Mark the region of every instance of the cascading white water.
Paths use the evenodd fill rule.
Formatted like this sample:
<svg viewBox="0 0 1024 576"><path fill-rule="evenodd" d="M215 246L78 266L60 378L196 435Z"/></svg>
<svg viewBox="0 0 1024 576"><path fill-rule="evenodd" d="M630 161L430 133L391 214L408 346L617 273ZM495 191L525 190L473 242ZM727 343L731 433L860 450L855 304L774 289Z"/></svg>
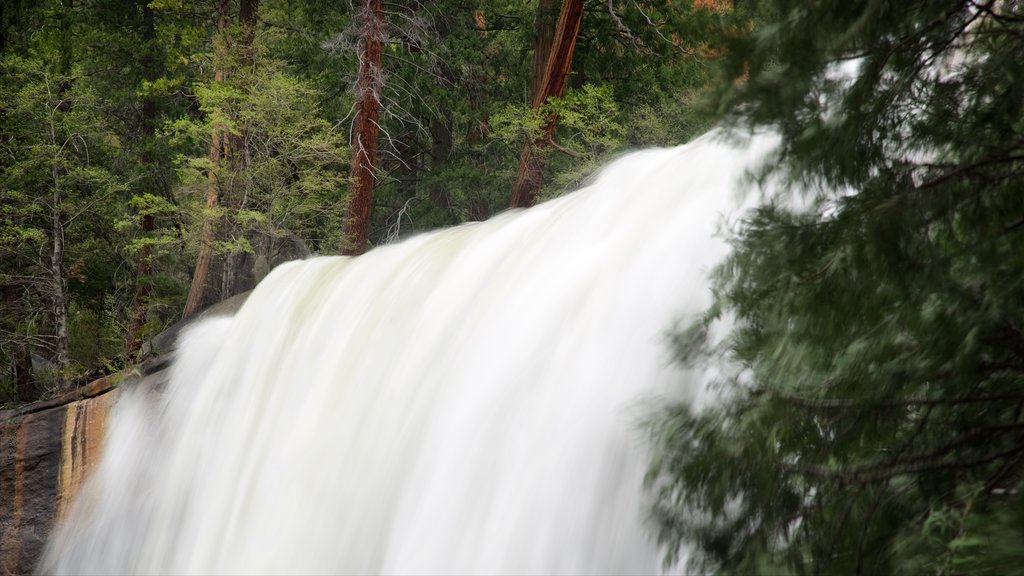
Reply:
<svg viewBox="0 0 1024 576"><path fill-rule="evenodd" d="M206 321L183 336L166 392L159 397L126 389L112 417L103 461L63 526L55 533L40 569L45 573L303 573L485 573L658 573L663 559L646 523L642 479L647 457L639 422L653 397L702 393L708 375L683 373L673 365L666 336L675 323L701 313L710 301L706 275L727 251L720 227L754 196L742 193L741 177L775 140L760 136L741 148L725 145L712 133L685 147L634 153L611 164L585 189L525 211L503 214L489 221L418 236L356 258L320 258L283 265L262 282L236 316Z"/></svg>

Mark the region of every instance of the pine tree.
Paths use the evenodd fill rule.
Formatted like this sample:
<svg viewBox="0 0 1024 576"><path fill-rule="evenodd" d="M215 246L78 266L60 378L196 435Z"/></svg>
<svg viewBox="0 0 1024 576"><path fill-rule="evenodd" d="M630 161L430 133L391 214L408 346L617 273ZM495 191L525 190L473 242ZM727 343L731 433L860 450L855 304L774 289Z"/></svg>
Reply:
<svg viewBox="0 0 1024 576"><path fill-rule="evenodd" d="M3 80L0 84L0 97L5 103L0 111L5 133L4 151L7 159L0 173L0 209L5 214L0 229L0 249L4 264L0 270L0 281L6 288L8 302L14 305L11 336L16 352L13 356L24 358L25 336L36 335L54 368L53 378L57 389L65 388L70 376L69 369L72 362L68 314L71 303L70 278L82 275L89 256L88 230L90 223L110 226L112 202L120 188L109 169L109 142L98 97L86 79L75 69L62 74L40 60L9 57L0 62ZM43 324L32 320L42 309L46 310ZM16 372L24 372L16 361Z"/></svg>
<svg viewBox="0 0 1024 576"><path fill-rule="evenodd" d="M1020 2L779 0L756 7L778 15L765 26L734 37L720 96L736 126L770 126L783 136L775 176L784 177L792 192L754 212L735 239L735 252L716 276L717 303L706 319L680 336L680 356L689 364L727 359L732 367L722 404L699 413L677 405L654 417L651 428L658 453L651 474L661 538L675 551L685 541L697 545L697 565L727 573L1019 573L1024 560L1024 364L1024 110L1024 7ZM723 314L735 319L730 336L718 345L706 339L708 325ZM799 203L787 201L798 190L810 190Z"/></svg>

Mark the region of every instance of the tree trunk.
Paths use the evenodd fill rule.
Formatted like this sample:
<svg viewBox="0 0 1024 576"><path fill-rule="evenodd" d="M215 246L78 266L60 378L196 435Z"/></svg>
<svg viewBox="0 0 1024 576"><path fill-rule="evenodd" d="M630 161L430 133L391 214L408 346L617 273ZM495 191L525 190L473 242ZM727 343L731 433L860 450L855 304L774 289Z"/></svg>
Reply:
<svg viewBox="0 0 1024 576"><path fill-rule="evenodd" d="M50 319L52 326L53 360L57 370L56 383L58 389L64 389L67 381L67 369L70 363L69 342L67 320L67 299L65 278L63 273L64 253L64 228L61 212L63 200L61 190L59 159L54 157L50 167L51 177L50 252L47 267L49 275L44 289L50 306ZM51 145L59 151L60 146L58 141L55 115L64 109L63 90L57 93L61 103L51 109L49 121L49 137Z"/></svg>
<svg viewBox="0 0 1024 576"><path fill-rule="evenodd" d="M246 126L237 121L238 133L231 133L225 146L225 152L230 178L227 188L221 191L224 195L222 205L226 212L221 231L225 240L233 240L246 235L247 230L241 230L237 222L237 213L246 207L248 198L246 173L248 168L247 133ZM239 4L239 23L241 28L237 43L231 47L241 68L232 71L233 85L240 90L250 90L250 79L256 64L253 43L255 38L258 8L258 0L241 0ZM223 268L220 298L228 298L240 292L238 279L246 273L242 269L246 261L244 250L232 249L223 256Z"/></svg>
<svg viewBox="0 0 1024 576"><path fill-rule="evenodd" d="M146 322L151 293L152 253L151 247L147 244L140 249L136 272L136 290L129 310L129 324L126 334L125 353L130 357L135 356L141 345L142 332ZM141 156L141 161L148 173L154 170L151 148L155 138L156 114L156 104L151 94L147 93L142 100L142 131L144 151ZM147 77L151 81L157 79L156 60L153 56L154 44L156 40L153 10L146 1L142 6L144 18L142 34L144 55L142 63ZM142 219L141 231L144 238L155 230L155 217L151 214L145 214Z"/></svg>
<svg viewBox="0 0 1024 576"><path fill-rule="evenodd" d="M217 224L219 220L212 212L218 206L220 185L218 174L222 153L222 132L216 125L212 130L208 155L210 166L208 174L208 185L206 199L207 214L204 215L201 242L190 289L182 315L183 319L191 316L210 303L210 294L221 282L218 266L213 263L214 257L213 246L217 236ZM219 84L225 80L224 63L226 59L226 31L230 24L229 0L217 0L217 35L215 61L214 82Z"/></svg>
<svg viewBox="0 0 1024 576"><path fill-rule="evenodd" d="M538 31L537 39L535 43L535 74L531 91L533 109L539 108L551 97L559 97L563 93L572 61L572 57L582 20L583 8L582 0L564 0L554 33L549 45L546 61L542 75L537 76L538 64L541 58L538 52L544 50L547 39ZM512 208L532 206L542 183L543 162L537 151L538 148L546 147L552 138L557 122L557 116L553 114L548 118L543 135L533 142L525 141L521 151L517 178L510 204ZM543 15L538 11L538 23Z"/></svg>
<svg viewBox="0 0 1024 576"><path fill-rule="evenodd" d="M376 178L375 169L378 138L378 123L382 83L381 68L382 0L364 0L360 15L361 25L359 47L359 69L356 87L357 112L353 131L351 177L351 188L348 213L344 228L343 255L357 255L363 253L367 245L372 198Z"/></svg>
<svg viewBox="0 0 1024 576"><path fill-rule="evenodd" d="M184 310L181 318L187 318L202 309L206 303L206 299L210 290L211 278L210 270L213 257L213 245L216 238L216 225L219 219L210 213L218 206L218 193L219 185L217 172L221 156L221 132L215 128L212 132L208 155L210 163L210 167L208 175L208 185L205 205L208 213L204 217L201 244L192 281ZM223 72L219 69L215 74L215 82L223 81Z"/></svg>
<svg viewBox="0 0 1024 576"><path fill-rule="evenodd" d="M240 0L239 11L239 21L243 29L243 43L246 48L251 47L254 38L259 4L259 0ZM251 62L252 58L250 53L247 57Z"/></svg>
<svg viewBox="0 0 1024 576"><path fill-rule="evenodd" d="M550 55L555 32L558 23L554 0L539 0L534 25L534 46L530 96L532 106L536 107L545 81L545 75ZM543 104L543 97L539 101Z"/></svg>
<svg viewBox="0 0 1024 576"><path fill-rule="evenodd" d="M488 64L490 53L486 43L487 26L486 13L482 10L475 10L473 17L474 25L477 31L477 36L480 43L482 54L481 67L472 73L472 82L475 87L475 97L470 99L469 106L477 120L470 125L466 135L467 144L474 145L480 143L490 130L486 104L488 96L486 84L487 80L485 70Z"/></svg>
<svg viewBox="0 0 1024 576"><path fill-rule="evenodd" d="M49 268L50 277L48 291L51 309L50 311L53 328L54 360L57 370L56 382L58 389L64 389L67 382L67 371L70 361L67 319L67 304L66 285L63 273L64 249L64 229L60 211L61 203L58 174L56 162L51 168L54 184L52 193L51 236L51 248Z"/></svg>

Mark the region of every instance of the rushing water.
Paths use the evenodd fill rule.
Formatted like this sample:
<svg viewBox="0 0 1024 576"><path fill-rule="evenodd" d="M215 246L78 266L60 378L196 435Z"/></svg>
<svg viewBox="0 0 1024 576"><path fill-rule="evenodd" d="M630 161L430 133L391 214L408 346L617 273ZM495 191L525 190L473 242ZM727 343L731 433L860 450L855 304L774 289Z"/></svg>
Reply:
<svg viewBox="0 0 1024 576"><path fill-rule="evenodd" d="M655 573L665 569L644 517L645 440L637 424L657 397L702 394L708 374L684 373L673 366L666 336L675 323L701 313L710 300L706 273L728 250L720 232L752 194L742 194L741 175L772 143L764 137L740 148L724 145L711 134L688 146L630 154L605 167L590 187L531 209L413 238L357 258L319 258L283 265L262 282L236 316L206 321L183 336L166 392L159 397L126 390L112 420L103 463L84 490L67 522L54 536L41 568L44 573L502 573Z"/></svg>

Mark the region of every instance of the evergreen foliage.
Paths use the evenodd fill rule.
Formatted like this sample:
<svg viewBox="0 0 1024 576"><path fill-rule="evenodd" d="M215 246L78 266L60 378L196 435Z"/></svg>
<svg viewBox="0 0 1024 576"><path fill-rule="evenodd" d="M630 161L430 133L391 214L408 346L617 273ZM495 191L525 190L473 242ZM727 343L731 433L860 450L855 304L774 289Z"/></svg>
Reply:
<svg viewBox="0 0 1024 576"><path fill-rule="evenodd" d="M7 305L25 310L47 311L9 320L8 325L20 338L33 340L53 361L53 381L41 383L51 387L96 359L89 354L68 354L66 307L73 302L67 295L73 290L77 305L92 309L103 309L103 287L97 286L98 276L113 265L107 243L120 210L114 200L125 190L109 167L120 145L117 138L105 129L102 106L93 86L74 69L65 75L39 66L38 61L11 56L0 62L0 100L6 104L0 110L5 128L5 161L0 172L0 209L4 216L0 224L0 282L13 288L14 295ZM64 323L64 334L55 327Z"/></svg>
<svg viewBox="0 0 1024 576"><path fill-rule="evenodd" d="M265 272L277 242L326 254L340 246L349 181L358 24L354 4L271 0L198 3L180 0L6 1L0 11L0 145L3 151L0 235L0 403L29 400L87 380L82 371L115 369L137 353L142 342L180 318L205 249L209 278L194 302L233 294ZM542 119L529 107L536 17L544 5L558 13L559 2L434 0L384 3L380 142L369 230L371 247L418 231L486 218L508 206L522 143L533 135ZM713 122L697 95L712 76L709 62L721 55L724 33L749 23L749 9L727 9L725 2L621 1L587 3L564 97L547 103L542 113L560 118L545 158L543 198L556 196L573 187L602 160L628 147L681 143ZM55 116L64 147L47 144L47 81L75 103ZM62 186L56 203L46 168L56 166ZM64 229L65 246L53 245L54 213ZM64 250L55 267L50 256Z"/></svg>
<svg viewBox="0 0 1024 576"><path fill-rule="evenodd" d="M344 134L321 117L316 91L286 71L284 64L261 55L257 59L259 75L235 74L222 83L196 83L192 87L200 115L179 118L165 125L164 131L177 151L180 202L198 209L206 188L206 174L211 169L217 171L222 187L232 186L231 194L239 195L237 206L213 208L206 217L225 218L235 224L219 247L220 252L252 251L250 236L257 232L270 236L287 232L296 234L310 245L311 249L328 251L338 243L344 186L343 162L347 155ZM212 167L205 151L209 136L215 129L240 141L241 149L233 152L244 157L244 167L233 165L227 158ZM190 238L190 247L198 242L198 238ZM198 221L201 215L193 214L190 219Z"/></svg>
<svg viewBox="0 0 1024 576"><path fill-rule="evenodd" d="M657 455L650 474L658 533L674 553L691 541L696 549L695 567L727 573L941 573L1014 574L1024 567L1024 331L1024 108L1024 4L1012 1L775 1L756 8L776 17L764 26L734 37L720 94L723 109L737 125L768 126L781 132L782 143L773 177L786 179L792 191L753 213L735 238L735 253L717 272L715 309L679 338L682 359L690 364L726 359L732 369L721 383L725 400L703 411L675 405L653 418L651 428ZM733 323L729 336L719 342L707 336L718 318Z"/></svg>

